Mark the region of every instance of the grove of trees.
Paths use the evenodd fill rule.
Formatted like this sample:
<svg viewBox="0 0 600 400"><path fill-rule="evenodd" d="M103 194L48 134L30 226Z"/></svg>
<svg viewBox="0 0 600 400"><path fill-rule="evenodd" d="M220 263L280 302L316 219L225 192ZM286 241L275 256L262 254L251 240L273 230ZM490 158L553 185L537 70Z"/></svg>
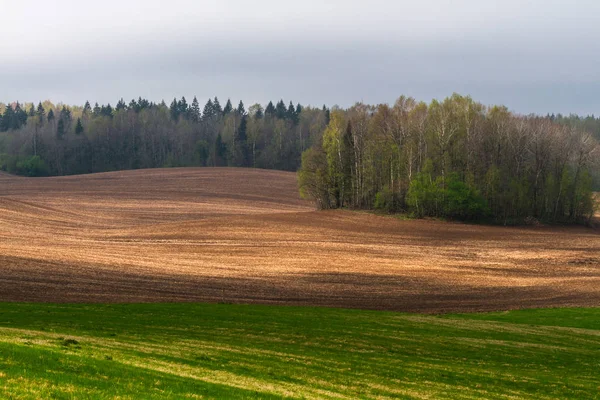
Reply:
<svg viewBox="0 0 600 400"><path fill-rule="evenodd" d="M228 99L223 106L217 97L210 99L201 107L196 97L189 103L183 98L157 104L141 98L127 102L122 99L113 106L86 103L82 106L55 105L50 102L0 104L0 170L27 176L66 175L143 168L187 166L237 166L299 171L300 194L315 201L320 208L378 209L387 212L408 212L414 215L462 219L487 219L502 223L518 223L530 219L561 222L587 222L594 213L593 189L599 189L600 117L518 115L501 106L488 107L457 94L428 104L403 96L392 105L383 104L375 106L359 103L347 109L306 107L281 100L267 105L254 104L247 108L241 100L237 106Z"/></svg>
<svg viewBox="0 0 600 400"><path fill-rule="evenodd" d="M513 115L506 107L487 107L468 98L456 94L448 98L426 104L407 97L400 97L393 106L385 105L373 106L358 104L348 109L333 109L321 139L303 154L299 179L301 192L305 197L314 199L320 208L339 208L378 209L389 212L406 211L418 216L425 216L475 220L486 219L502 223L518 223L533 219L558 222L587 222L594 215L593 174L597 170L600 157L600 147L592 134L579 117Z"/></svg>

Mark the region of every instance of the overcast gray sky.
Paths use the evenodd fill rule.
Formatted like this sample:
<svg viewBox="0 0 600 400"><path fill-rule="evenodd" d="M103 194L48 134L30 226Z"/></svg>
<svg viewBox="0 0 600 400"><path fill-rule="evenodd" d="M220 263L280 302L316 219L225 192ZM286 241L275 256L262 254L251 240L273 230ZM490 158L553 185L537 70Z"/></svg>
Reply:
<svg viewBox="0 0 600 400"><path fill-rule="evenodd" d="M86 99L103 103L140 96L155 100L197 95L201 103L216 95L223 100L229 97L236 102L241 98L248 104L283 98L307 104L348 106L359 100L371 103L393 102L401 93L426 101L459 92L487 104L504 104L518 112L600 113L600 1L594 0L487 0L360 0L245 1L241 0L200 1L172 0L106 0L100 1L62 0L58 2L0 0L0 101L36 101L48 99L81 105Z"/></svg>

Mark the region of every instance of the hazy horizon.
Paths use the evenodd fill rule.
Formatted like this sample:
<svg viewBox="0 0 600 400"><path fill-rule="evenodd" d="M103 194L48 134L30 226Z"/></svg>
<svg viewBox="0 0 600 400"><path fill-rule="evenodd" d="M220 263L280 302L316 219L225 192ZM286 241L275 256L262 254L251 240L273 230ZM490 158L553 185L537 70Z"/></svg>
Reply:
<svg viewBox="0 0 600 400"><path fill-rule="evenodd" d="M595 20L600 13L600 3L584 0L569 3L536 0L525 3L514 0L495 2L429 0L418 3L399 1L306 1L296 7L269 0L251 4L242 1L200 2L173 0L165 7L161 1L108 1L93 5L67 0L60 7L44 2L12 2L2 5L5 22L0 26L4 39L0 44L3 61L0 65L0 101L50 101L81 105L86 101L113 104L122 97L127 101L141 96L157 102L185 96L190 102L195 94L202 104L214 96L252 104L284 99L304 104L348 107L358 101L369 103L392 103L401 94L425 101L447 97L454 92L470 96L486 105L502 104L519 113L600 114L600 71L596 67L600 62L595 42L600 32Z"/></svg>

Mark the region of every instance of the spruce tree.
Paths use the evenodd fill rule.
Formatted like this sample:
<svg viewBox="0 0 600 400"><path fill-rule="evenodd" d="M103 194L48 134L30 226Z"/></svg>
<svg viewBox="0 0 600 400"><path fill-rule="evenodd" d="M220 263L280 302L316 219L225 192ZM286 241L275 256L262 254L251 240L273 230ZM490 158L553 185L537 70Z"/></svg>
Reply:
<svg viewBox="0 0 600 400"><path fill-rule="evenodd" d="M173 121L177 121L179 117L179 104L176 98L174 98L170 106L170 114L171 118Z"/></svg>
<svg viewBox="0 0 600 400"><path fill-rule="evenodd" d="M28 116L27 112L21 108L20 104L17 102L15 109L15 117L13 121L13 125L12 129L18 129L22 126L25 125L27 120Z"/></svg>
<svg viewBox="0 0 600 400"><path fill-rule="evenodd" d="M141 98L141 95L138 100L138 112L144 109L150 108L154 105L146 99ZM164 104L164 101L163 102Z"/></svg>
<svg viewBox="0 0 600 400"><path fill-rule="evenodd" d="M205 120L207 120L211 119L214 115L214 105L211 99L209 99L205 105L203 111L202 118Z"/></svg>
<svg viewBox="0 0 600 400"><path fill-rule="evenodd" d="M286 118L290 120L295 123L296 119L296 115L295 108L292 102L290 101L286 114Z"/></svg>
<svg viewBox="0 0 600 400"><path fill-rule="evenodd" d="M101 116L102 112L102 110L98 103L96 101L93 111L93 115L94 117L98 117Z"/></svg>
<svg viewBox="0 0 600 400"><path fill-rule="evenodd" d="M233 109L232 104L230 99L228 99L226 104L223 110L223 115L226 115L230 113Z"/></svg>
<svg viewBox="0 0 600 400"><path fill-rule="evenodd" d="M197 99L195 95L190 109L191 119L192 121L197 123L200 121L201 113L198 100Z"/></svg>
<svg viewBox="0 0 600 400"><path fill-rule="evenodd" d="M217 97L215 97L213 101L214 114L218 116L218 115L222 115L223 111L219 101Z"/></svg>
<svg viewBox="0 0 600 400"><path fill-rule="evenodd" d="M188 117L188 111L189 113L188 106L187 102L185 98L186 97L182 97L180 101L178 103L178 112L179 116L186 118Z"/></svg>
<svg viewBox="0 0 600 400"><path fill-rule="evenodd" d="M267 106L265 110L265 116L273 117L276 111L272 101L270 101Z"/></svg>
<svg viewBox="0 0 600 400"><path fill-rule="evenodd" d="M65 124L63 119L62 118L58 120L57 128L57 132L56 133L58 139L62 139L65 133Z"/></svg>
<svg viewBox="0 0 600 400"><path fill-rule="evenodd" d="M47 120L48 118L48 122L50 122L54 120L55 118L54 112L52 108L51 108L48 113Z"/></svg>
<svg viewBox="0 0 600 400"><path fill-rule="evenodd" d="M34 117L36 114L35 108L33 103L32 103L29 110L28 116L30 117Z"/></svg>
<svg viewBox="0 0 600 400"><path fill-rule="evenodd" d="M287 115L287 109L283 100L281 100L277 103L276 108L276 117L279 119L285 119Z"/></svg>
<svg viewBox="0 0 600 400"><path fill-rule="evenodd" d="M128 106L130 110L134 110L136 113L140 111L139 105L138 104L135 99L132 99L129 104L129 106Z"/></svg>
<svg viewBox="0 0 600 400"><path fill-rule="evenodd" d="M113 109L110 104L109 102L107 105L108 106L102 106L101 110L101 114L104 116L112 118L113 116Z"/></svg>
<svg viewBox="0 0 600 400"><path fill-rule="evenodd" d="M240 100L239 104L236 111L237 111L239 115L243 115L242 116L246 114L245 107L242 100Z"/></svg>
<svg viewBox="0 0 600 400"><path fill-rule="evenodd" d="M263 118L264 114L262 106L258 105L258 106L254 115L255 120L256 119L260 119Z"/></svg>
<svg viewBox="0 0 600 400"><path fill-rule="evenodd" d="M221 133L219 132L215 141L214 162L215 166L222 166L226 165L227 153L227 145L223 142Z"/></svg>
<svg viewBox="0 0 600 400"><path fill-rule="evenodd" d="M326 124L329 124L330 120L330 110L325 106L327 105L323 105L322 111L325 113L325 119Z"/></svg>
<svg viewBox="0 0 600 400"><path fill-rule="evenodd" d="M82 132L83 134L84 128L82 122L80 118L79 119L78 117L77 122L75 129L75 133L78 135L80 135Z"/></svg>
<svg viewBox="0 0 600 400"><path fill-rule="evenodd" d="M0 129L2 131L7 131L11 129L12 129L13 122L14 116L14 111L11 105L10 104L6 106L4 113L2 117L2 125Z"/></svg>
<svg viewBox="0 0 600 400"><path fill-rule="evenodd" d="M116 106L116 110L119 111L127 109L127 105L124 101L122 97L117 104Z"/></svg>
<svg viewBox="0 0 600 400"><path fill-rule="evenodd" d="M61 110L59 118L65 121L65 123L69 122L71 119L71 111L65 106L63 106Z"/></svg>
<svg viewBox="0 0 600 400"><path fill-rule="evenodd" d="M36 113L38 118L38 124L41 125L44 123L45 117L45 111L43 106L41 102L39 102Z"/></svg>
<svg viewBox="0 0 600 400"><path fill-rule="evenodd" d="M83 109L82 113L84 116L88 116L91 112L91 106L89 102L90 101L86 101L86 102Z"/></svg>

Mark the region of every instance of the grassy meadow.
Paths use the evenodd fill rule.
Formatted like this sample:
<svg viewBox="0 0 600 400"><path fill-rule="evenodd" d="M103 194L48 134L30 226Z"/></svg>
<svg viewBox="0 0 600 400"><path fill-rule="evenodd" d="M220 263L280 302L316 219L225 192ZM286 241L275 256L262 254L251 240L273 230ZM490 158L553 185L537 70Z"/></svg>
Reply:
<svg viewBox="0 0 600 400"><path fill-rule="evenodd" d="M188 399L211 398L490 398L580 399L600 398L600 309L547 309L493 313L438 316L338 309L209 304L70 305L56 304L0 303L0 399Z"/></svg>

